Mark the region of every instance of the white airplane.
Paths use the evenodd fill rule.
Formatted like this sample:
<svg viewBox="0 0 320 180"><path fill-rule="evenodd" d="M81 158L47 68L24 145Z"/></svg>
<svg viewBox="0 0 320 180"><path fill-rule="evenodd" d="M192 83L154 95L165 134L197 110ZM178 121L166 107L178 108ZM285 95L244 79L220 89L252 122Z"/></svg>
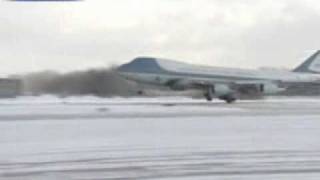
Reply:
<svg viewBox="0 0 320 180"><path fill-rule="evenodd" d="M244 90L260 94L275 94L286 90L288 84L297 83L320 83L320 49L310 57L302 64L292 71L278 71L252 70L229 68L202 66L184 63L170 60L147 57L138 57L131 62L120 66L116 71L127 79L142 83L164 86L170 87L171 89L176 90L197 89L202 91L206 100L211 101L215 97L230 103L234 102L236 100L239 93Z"/></svg>

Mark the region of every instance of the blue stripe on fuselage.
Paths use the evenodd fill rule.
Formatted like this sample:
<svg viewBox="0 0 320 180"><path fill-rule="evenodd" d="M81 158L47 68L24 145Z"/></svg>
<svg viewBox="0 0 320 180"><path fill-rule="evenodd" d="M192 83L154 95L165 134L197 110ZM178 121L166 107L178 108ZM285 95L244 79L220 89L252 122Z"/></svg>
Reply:
<svg viewBox="0 0 320 180"><path fill-rule="evenodd" d="M165 70L162 69L156 61L156 59L152 58L136 58L136 59L129 63L121 66L117 69L119 72L138 73L150 73L161 74L165 73Z"/></svg>
<svg viewBox="0 0 320 180"><path fill-rule="evenodd" d="M261 80L263 79L248 77L231 76L223 75L215 75L191 73L172 72L164 69L160 66L155 58L143 57L142 57L134 59L132 62L123 65L118 68L117 71L125 73L141 73L146 74L171 75L176 77L178 76L182 78L190 77L199 78L212 78L216 79L233 80Z"/></svg>

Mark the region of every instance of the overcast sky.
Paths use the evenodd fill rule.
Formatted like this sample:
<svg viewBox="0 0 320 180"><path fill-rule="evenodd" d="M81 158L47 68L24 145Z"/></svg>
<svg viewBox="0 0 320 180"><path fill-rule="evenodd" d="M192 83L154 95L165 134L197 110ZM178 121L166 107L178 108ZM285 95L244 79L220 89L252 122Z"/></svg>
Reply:
<svg viewBox="0 0 320 180"><path fill-rule="evenodd" d="M1 75L51 69L64 72L95 67L104 67L128 62L137 56L151 56L169 58L197 64L247 68L254 68L262 66L269 66L291 68L297 65L308 55L313 51L320 48L320 2L316 0L137 0L86 0L78 2L59 3L55 2L44 3L20 2L10 2L3 0L0 4L0 69Z"/></svg>

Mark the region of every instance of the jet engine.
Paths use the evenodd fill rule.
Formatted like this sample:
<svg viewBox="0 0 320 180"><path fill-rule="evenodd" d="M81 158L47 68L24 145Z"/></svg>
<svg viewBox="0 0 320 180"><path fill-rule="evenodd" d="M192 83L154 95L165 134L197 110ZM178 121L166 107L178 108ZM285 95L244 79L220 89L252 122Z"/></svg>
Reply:
<svg viewBox="0 0 320 180"><path fill-rule="evenodd" d="M189 82L186 80L172 80L166 83L167 87L168 86L173 90L179 90L177 91L185 90L189 88L191 88L191 86L190 82Z"/></svg>
<svg viewBox="0 0 320 180"><path fill-rule="evenodd" d="M213 89L215 96L219 97L222 96L228 95L233 93L233 91L230 87L230 86L223 84L215 84Z"/></svg>
<svg viewBox="0 0 320 180"><path fill-rule="evenodd" d="M279 93L285 90L286 89L282 87L278 87L280 86L274 83L267 83L265 84L260 84L259 87L260 92L266 94L274 94Z"/></svg>
<svg viewBox="0 0 320 180"><path fill-rule="evenodd" d="M236 99L235 95L234 97L234 92L232 88L230 86L223 84L216 84L212 86L209 86L207 90L207 91L204 95L208 101L211 101L214 95L215 96L219 98L219 99L224 100L228 103L231 103L235 101Z"/></svg>

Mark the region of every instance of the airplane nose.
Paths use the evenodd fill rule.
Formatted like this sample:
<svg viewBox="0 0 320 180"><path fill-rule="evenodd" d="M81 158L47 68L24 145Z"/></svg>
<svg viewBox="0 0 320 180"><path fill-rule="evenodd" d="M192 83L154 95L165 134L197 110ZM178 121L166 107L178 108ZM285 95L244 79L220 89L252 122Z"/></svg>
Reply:
<svg viewBox="0 0 320 180"><path fill-rule="evenodd" d="M117 73L123 72L122 71L122 66L120 66L115 69Z"/></svg>
<svg viewBox="0 0 320 180"><path fill-rule="evenodd" d="M130 69L129 68L128 64L123 64L125 65L122 65L117 68L116 69L117 72L122 73L129 72Z"/></svg>
<svg viewBox="0 0 320 180"><path fill-rule="evenodd" d="M130 80L131 78L131 80L135 79L135 76L133 75L136 71L136 67L137 69L136 64L135 66L132 62L130 63L124 64L118 67L116 70L118 74L128 80Z"/></svg>
<svg viewBox="0 0 320 180"><path fill-rule="evenodd" d="M121 66L117 67L115 71L119 74L121 75L122 74L126 72L124 67L123 66L122 64Z"/></svg>
<svg viewBox="0 0 320 180"><path fill-rule="evenodd" d="M124 68L124 65L121 66L117 68L116 69L116 73L122 77L126 79L129 79L128 75L128 71L127 73L125 66Z"/></svg>

